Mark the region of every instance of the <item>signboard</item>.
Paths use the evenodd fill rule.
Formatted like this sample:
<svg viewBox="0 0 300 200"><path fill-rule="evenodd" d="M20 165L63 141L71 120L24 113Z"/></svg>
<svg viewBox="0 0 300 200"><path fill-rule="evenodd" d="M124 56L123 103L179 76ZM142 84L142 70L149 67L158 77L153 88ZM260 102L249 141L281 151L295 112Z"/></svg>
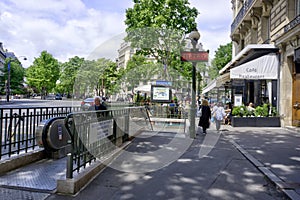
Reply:
<svg viewBox="0 0 300 200"><path fill-rule="evenodd" d="M155 85L159 85L168 86L172 86L172 82L168 81L160 80L156 80Z"/></svg>
<svg viewBox="0 0 300 200"><path fill-rule="evenodd" d="M242 106L243 102L242 101L242 95L235 94L234 99L234 106Z"/></svg>
<svg viewBox="0 0 300 200"><path fill-rule="evenodd" d="M264 56L263 56L245 63L236 67L231 69L230 72L230 78L233 79L243 79L252 80L267 79L269 80L278 78L278 68L279 64L278 57L276 54L269 54Z"/></svg>
<svg viewBox="0 0 300 200"><path fill-rule="evenodd" d="M106 120L93 123L90 124L89 145L90 144L91 144L109 136L111 136L113 133L113 119L109 119L111 120Z"/></svg>
<svg viewBox="0 0 300 200"><path fill-rule="evenodd" d="M152 85L151 90L151 101L156 102L171 102L172 97L172 93L170 88L168 87L156 85Z"/></svg>
<svg viewBox="0 0 300 200"><path fill-rule="evenodd" d="M204 51L198 51L192 52L188 51L184 51L182 52L181 53L181 61L185 61L186 63L186 61L197 62L208 62L208 54L209 56L208 52Z"/></svg>

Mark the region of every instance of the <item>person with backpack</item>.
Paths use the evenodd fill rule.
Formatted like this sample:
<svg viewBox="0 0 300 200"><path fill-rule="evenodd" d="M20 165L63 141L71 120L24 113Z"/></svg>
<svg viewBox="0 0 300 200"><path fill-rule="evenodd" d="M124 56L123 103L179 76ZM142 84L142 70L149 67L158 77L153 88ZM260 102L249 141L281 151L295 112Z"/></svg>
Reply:
<svg viewBox="0 0 300 200"><path fill-rule="evenodd" d="M221 127L221 123L223 122L224 118L226 115L223 105L223 103L222 102L218 102L217 106L215 107L214 108L212 112L216 125L216 130L219 131Z"/></svg>

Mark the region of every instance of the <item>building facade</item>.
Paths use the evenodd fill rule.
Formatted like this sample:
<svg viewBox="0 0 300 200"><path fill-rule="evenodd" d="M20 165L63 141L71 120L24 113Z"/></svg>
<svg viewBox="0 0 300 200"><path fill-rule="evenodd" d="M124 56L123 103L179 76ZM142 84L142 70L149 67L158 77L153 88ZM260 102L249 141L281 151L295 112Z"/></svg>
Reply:
<svg viewBox="0 0 300 200"><path fill-rule="evenodd" d="M227 73L230 80L223 80L232 90L233 100L235 96L242 96L243 103L253 102L257 105L268 103L277 108L278 113L281 115L281 126L300 126L300 57L300 0L232 0L233 20L231 27L231 36L233 44L233 60L220 70L220 75L225 77Z"/></svg>

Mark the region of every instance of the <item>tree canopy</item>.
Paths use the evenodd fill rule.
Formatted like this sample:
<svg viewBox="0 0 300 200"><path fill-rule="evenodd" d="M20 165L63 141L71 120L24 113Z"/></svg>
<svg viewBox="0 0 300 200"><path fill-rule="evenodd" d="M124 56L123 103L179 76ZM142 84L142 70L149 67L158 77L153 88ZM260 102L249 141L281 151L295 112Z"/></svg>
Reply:
<svg viewBox="0 0 300 200"><path fill-rule="evenodd" d="M56 82L59 78L59 73L60 69L58 61L50 54L46 51L42 51L40 57L36 58L35 59L33 63L26 71L26 77L28 86L29 86L36 89L37 91L42 93L42 95L45 95L50 91L56 86Z"/></svg>
<svg viewBox="0 0 300 200"><path fill-rule="evenodd" d="M1 69L0 73L2 73L2 76L0 76L0 79L1 93L4 94L6 89L5 87L5 83L7 79L8 81L8 61L10 64L10 85L11 93L18 94L23 94L25 93L24 84L25 70L22 66L20 61L16 59L7 58L5 62L5 67Z"/></svg>
<svg viewBox="0 0 300 200"><path fill-rule="evenodd" d="M215 53L215 57L212 63L218 70L222 69L227 63L231 61L232 57L232 44L231 42L225 45L220 45L216 52Z"/></svg>
<svg viewBox="0 0 300 200"><path fill-rule="evenodd" d="M209 74L212 79L216 78L219 74L219 70L220 70L228 63L232 60L232 44L231 42L225 45L220 45L218 49L215 52L215 56L212 62L212 66L213 67L209 68Z"/></svg>
<svg viewBox="0 0 300 200"><path fill-rule="evenodd" d="M196 22L196 18L199 13L197 9L189 6L188 0L134 0L134 7L126 10L126 18L125 23L127 26L126 30L127 34L126 40L130 42L132 48L136 48L138 54L147 55L155 58L158 62L163 63L165 67L171 67L175 68L175 64L183 65L179 62L174 62L174 59L180 60L180 51L184 45L183 41L184 35L196 29L197 25Z"/></svg>
<svg viewBox="0 0 300 200"><path fill-rule="evenodd" d="M69 59L70 60L62 64L60 70L60 72L59 83L56 89L58 93L64 93L68 94L68 97L71 94L73 94L73 89L76 77L79 70L82 65L83 65L84 59L77 56L74 57Z"/></svg>
<svg viewBox="0 0 300 200"><path fill-rule="evenodd" d="M93 95L106 96L116 91L118 87L115 83L119 78L119 74L116 63L104 58L101 58L97 60L85 60L82 64L80 68L77 72L73 88L76 96L81 97L88 95L89 96Z"/></svg>

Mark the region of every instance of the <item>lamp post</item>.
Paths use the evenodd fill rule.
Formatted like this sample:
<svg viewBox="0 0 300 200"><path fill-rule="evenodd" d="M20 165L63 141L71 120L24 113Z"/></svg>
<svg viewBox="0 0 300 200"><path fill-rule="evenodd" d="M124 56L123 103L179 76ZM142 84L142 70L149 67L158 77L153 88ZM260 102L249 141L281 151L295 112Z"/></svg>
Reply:
<svg viewBox="0 0 300 200"><path fill-rule="evenodd" d="M9 58L7 65L8 75L6 87L7 87L6 90L6 97L8 103L9 101L10 91L10 87L11 71L11 65L10 67L11 62L17 59L16 57L12 58ZM19 57L23 57L24 60L28 60L27 59L25 56L21 56Z"/></svg>
<svg viewBox="0 0 300 200"><path fill-rule="evenodd" d="M190 110L190 126L189 130L191 138L195 138L195 127L196 107L196 66L197 62L208 62L208 51L203 51L202 46L200 52L196 47L197 44L200 37L200 33L196 30L190 33L188 37L191 41L193 48L189 51L182 51L181 54L181 61L188 62L192 62L192 89L191 93L192 95Z"/></svg>
<svg viewBox="0 0 300 200"><path fill-rule="evenodd" d="M190 131L189 129L190 134L190 138L195 138L195 125L196 107L196 103L195 105L196 99L196 94L195 96L196 90L196 66L197 62L193 61L192 64L193 68L192 69L192 88L191 95L192 93L190 112ZM189 38L191 41L193 48L190 50L193 52L199 51L198 50L196 47L197 44L200 37L200 33L196 30L194 31L193 31L189 34Z"/></svg>

